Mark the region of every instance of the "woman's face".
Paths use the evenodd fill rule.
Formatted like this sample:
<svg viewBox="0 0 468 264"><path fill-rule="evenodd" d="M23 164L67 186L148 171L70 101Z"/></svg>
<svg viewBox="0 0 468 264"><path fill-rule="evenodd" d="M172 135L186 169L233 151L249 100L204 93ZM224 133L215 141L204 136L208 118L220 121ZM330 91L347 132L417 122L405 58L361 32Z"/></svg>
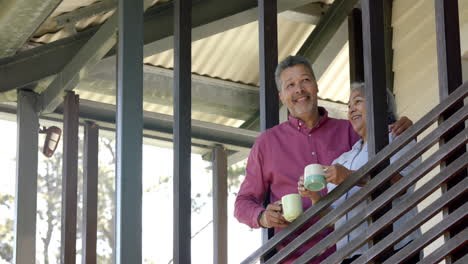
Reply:
<svg viewBox="0 0 468 264"><path fill-rule="evenodd" d="M365 98L363 92L359 89L355 89L351 92L348 104L348 119L351 123L354 129L362 138L366 139L367 126L366 121L366 107Z"/></svg>

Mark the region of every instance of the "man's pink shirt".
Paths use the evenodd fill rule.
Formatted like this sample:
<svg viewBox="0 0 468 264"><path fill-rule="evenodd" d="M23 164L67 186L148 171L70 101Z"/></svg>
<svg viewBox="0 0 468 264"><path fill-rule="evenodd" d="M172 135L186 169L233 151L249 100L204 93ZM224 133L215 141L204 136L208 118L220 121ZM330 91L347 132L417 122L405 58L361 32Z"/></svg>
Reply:
<svg viewBox="0 0 468 264"><path fill-rule="evenodd" d="M329 165L343 153L349 151L359 137L353 129L349 121L329 118L326 110L320 107L318 111L322 114L319 121L312 129L308 129L302 120L289 116L289 120L263 132L257 139L250 153L246 170L246 177L240 188L235 204L235 217L241 222L253 228L259 228L258 219L259 214L264 210L263 203L268 187L271 192L270 203L280 200L282 196L292 193L298 193L297 183L306 165L316 163L324 165ZM296 254L301 254L319 241L331 231L327 230L307 244L306 247L300 249ZM308 209L311 205L310 199L302 198L304 210ZM312 263L317 263L334 251L324 253ZM306 227L311 225L320 219L313 219Z"/></svg>

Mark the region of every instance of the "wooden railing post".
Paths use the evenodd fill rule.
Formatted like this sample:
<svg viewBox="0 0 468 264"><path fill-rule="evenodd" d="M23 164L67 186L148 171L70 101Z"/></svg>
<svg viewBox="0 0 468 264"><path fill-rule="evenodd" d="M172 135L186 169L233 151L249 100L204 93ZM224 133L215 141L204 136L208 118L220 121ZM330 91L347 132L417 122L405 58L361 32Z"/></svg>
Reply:
<svg viewBox="0 0 468 264"><path fill-rule="evenodd" d="M74 94L74 92L67 92L64 101L63 149L62 192L62 200L61 253L61 263L72 264L76 263L76 237L77 215L77 209L78 153L79 114L79 96Z"/></svg>
<svg viewBox="0 0 468 264"><path fill-rule="evenodd" d="M436 29L438 65L438 71L440 100L444 99L458 88L462 83L462 74L461 57L458 1L446 0L435 0ZM467 177L467 171L463 170L459 175L442 187L443 192L446 192L462 180ZM455 127L452 131L442 138L440 144L443 144L452 138L458 133L464 129L464 124L460 124L459 126ZM460 149L452 154L445 160L445 164L441 164L441 167L447 166L464 153L467 149ZM462 249L447 257L445 261L449 264L452 263L467 253L467 249ZM463 204L465 200L463 198L454 202L448 207L444 209L444 215L451 213ZM459 109L464 106L462 101L444 113L440 121L448 118ZM445 235L446 241L458 233L465 227L461 224L449 230Z"/></svg>
<svg viewBox="0 0 468 264"><path fill-rule="evenodd" d="M277 0L258 0L259 20L259 39L260 90L260 126L262 132L269 128L273 127L279 123L279 101L275 81L274 74L278 61L277 19ZM262 240L263 244L274 236L274 228L262 229ZM265 206L269 203L270 192L267 192ZM262 263L270 257L274 252L261 259Z"/></svg>
<svg viewBox="0 0 468 264"><path fill-rule="evenodd" d="M387 102L386 87L387 83L386 78L386 72L385 53L381 50L385 50L384 33L384 9L382 0L361 0L362 13L362 17L364 57L365 91L367 114L367 140L369 159L371 159L388 144ZM392 226L389 226L386 230L378 234L373 240L370 245L379 241L392 232ZM371 222L376 220L391 209L391 203L376 213L370 220ZM390 183L384 183L370 198L375 199L383 192L390 187ZM373 177L387 166L390 163L387 161L370 176Z"/></svg>
<svg viewBox="0 0 468 264"><path fill-rule="evenodd" d="M191 103L192 99L191 85L192 23L192 5L191 1L179 0L175 0L174 29L174 104L174 126L173 130L174 140L174 179L173 183L174 199L174 237L173 250L174 264L191 264L191 156L191 123L192 107Z"/></svg>

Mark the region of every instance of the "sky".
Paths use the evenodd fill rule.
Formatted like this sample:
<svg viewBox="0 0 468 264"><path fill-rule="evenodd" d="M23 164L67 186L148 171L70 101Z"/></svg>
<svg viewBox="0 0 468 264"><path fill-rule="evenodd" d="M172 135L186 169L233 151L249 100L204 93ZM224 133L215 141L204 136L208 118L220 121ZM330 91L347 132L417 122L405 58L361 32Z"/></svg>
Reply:
<svg viewBox="0 0 468 264"><path fill-rule="evenodd" d="M172 258L172 245L173 241L172 226L173 215L172 192L172 180L158 189L148 189L147 187L158 183L161 177L172 176L173 169L172 164L173 154L172 149L162 148L151 145L143 145L143 232L142 236L143 242L143 263L169 263ZM206 169L211 163L202 160L200 155L192 154L192 197L195 197L197 204L203 205L198 213L192 213L192 236L197 233L192 239L192 263L208 264L213 262L213 226L210 222L212 218L212 198L207 195L211 190L212 178L211 171ZM233 216L233 207L235 196L230 194L228 204L228 263L238 263L260 246L261 242L260 230L253 230L238 222ZM0 167L2 171L2 178L0 186L0 193L15 195L16 165L15 159L16 153L16 126L15 122L0 120L0 138L8 140L2 140L2 148L0 148ZM7 217L14 218L14 207L9 210L0 208L0 224ZM51 245L58 252L60 232L54 232L54 238L57 242ZM41 264L42 258L41 243L37 242L37 258ZM107 247L100 245L101 251ZM44 206L38 203L38 207ZM77 245L82 244L78 240ZM76 263L80 263L79 258Z"/></svg>

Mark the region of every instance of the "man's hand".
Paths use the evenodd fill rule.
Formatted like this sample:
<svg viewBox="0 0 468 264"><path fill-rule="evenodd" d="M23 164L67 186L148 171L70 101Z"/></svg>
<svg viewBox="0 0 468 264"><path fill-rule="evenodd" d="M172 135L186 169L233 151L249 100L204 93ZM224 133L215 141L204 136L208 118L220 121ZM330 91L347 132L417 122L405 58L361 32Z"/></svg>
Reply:
<svg viewBox="0 0 468 264"><path fill-rule="evenodd" d="M413 123L408 117L404 116L397 121L393 124L389 125L389 131L391 131L393 137L398 136L411 126L413 125Z"/></svg>
<svg viewBox="0 0 468 264"><path fill-rule="evenodd" d="M328 166L324 166L325 176L327 182L337 185L341 184L353 171L349 170L343 166L339 164L335 164L335 165Z"/></svg>
<svg viewBox="0 0 468 264"><path fill-rule="evenodd" d="M268 205L266 209L261 214L259 218L259 225L265 228L280 227L287 227L288 223L284 218L281 213L282 209L280 201Z"/></svg>
<svg viewBox="0 0 468 264"><path fill-rule="evenodd" d="M313 204L317 203L320 200L321 196L319 191L312 191L305 188L304 183L304 176L302 176L299 178L298 185L298 190L299 194L303 197L307 197L311 199L312 203Z"/></svg>

